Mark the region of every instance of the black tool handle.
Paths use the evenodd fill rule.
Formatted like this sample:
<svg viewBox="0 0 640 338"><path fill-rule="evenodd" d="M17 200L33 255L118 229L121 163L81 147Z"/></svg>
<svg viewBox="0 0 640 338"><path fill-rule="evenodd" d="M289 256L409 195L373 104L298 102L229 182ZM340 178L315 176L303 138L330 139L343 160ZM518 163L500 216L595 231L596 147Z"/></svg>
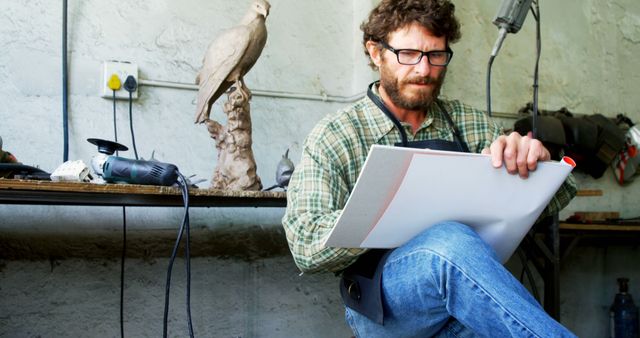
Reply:
<svg viewBox="0 0 640 338"><path fill-rule="evenodd" d="M103 178L109 182L125 182L134 184L171 186L177 181L178 173L178 169L175 165L156 161L148 161L128 159L114 156L109 156L103 168L104 173Z"/></svg>

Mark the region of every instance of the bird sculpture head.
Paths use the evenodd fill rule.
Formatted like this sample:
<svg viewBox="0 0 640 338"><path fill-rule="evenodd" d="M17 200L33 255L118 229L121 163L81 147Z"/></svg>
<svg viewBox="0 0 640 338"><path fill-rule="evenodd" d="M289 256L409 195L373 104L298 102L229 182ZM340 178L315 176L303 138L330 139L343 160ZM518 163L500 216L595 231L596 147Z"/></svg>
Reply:
<svg viewBox="0 0 640 338"><path fill-rule="evenodd" d="M242 20L241 23L246 25L252 22L257 19L264 22L269 13L270 8L270 4L265 0L254 0L250 6L248 10Z"/></svg>
<svg viewBox="0 0 640 338"><path fill-rule="evenodd" d="M267 17L269 13L270 5L267 1L263 0L255 0L252 5L252 8L259 14L266 18Z"/></svg>

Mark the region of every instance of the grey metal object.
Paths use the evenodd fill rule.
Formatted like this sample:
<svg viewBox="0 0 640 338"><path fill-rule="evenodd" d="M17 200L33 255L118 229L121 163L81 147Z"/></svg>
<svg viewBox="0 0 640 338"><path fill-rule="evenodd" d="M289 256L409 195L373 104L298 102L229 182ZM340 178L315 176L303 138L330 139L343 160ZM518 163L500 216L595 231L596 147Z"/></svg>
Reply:
<svg viewBox="0 0 640 338"><path fill-rule="evenodd" d="M279 187L285 188L288 186L290 179L295 167L293 162L288 158L289 148L287 150L278 164L276 172L276 181Z"/></svg>
<svg viewBox="0 0 640 338"><path fill-rule="evenodd" d="M499 28L503 28L509 33L518 33L524 22L533 0L503 0L493 22Z"/></svg>
<svg viewBox="0 0 640 338"><path fill-rule="evenodd" d="M276 169L276 184L264 190L265 191L269 191L276 188L283 188L286 192L286 189L289 183L290 179L295 167L293 162L288 158L289 149L287 149L281 160L279 162Z"/></svg>

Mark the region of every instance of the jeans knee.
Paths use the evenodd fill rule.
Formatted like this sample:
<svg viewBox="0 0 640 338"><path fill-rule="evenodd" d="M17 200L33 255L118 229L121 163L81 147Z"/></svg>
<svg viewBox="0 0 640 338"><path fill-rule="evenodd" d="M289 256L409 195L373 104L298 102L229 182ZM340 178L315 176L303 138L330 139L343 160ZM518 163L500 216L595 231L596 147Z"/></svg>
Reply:
<svg viewBox="0 0 640 338"><path fill-rule="evenodd" d="M475 235L475 231L472 230L471 227L462 223L453 221L448 221L444 222L441 222L434 225L427 229L423 232L429 232L432 234L429 236L442 236L446 238L459 237L457 236Z"/></svg>
<svg viewBox="0 0 640 338"><path fill-rule="evenodd" d="M488 249L488 245L478 236L476 232L467 225L457 222L442 222L428 228L407 243L413 249L424 249L425 252L430 252L447 259L453 261L472 255L476 255Z"/></svg>

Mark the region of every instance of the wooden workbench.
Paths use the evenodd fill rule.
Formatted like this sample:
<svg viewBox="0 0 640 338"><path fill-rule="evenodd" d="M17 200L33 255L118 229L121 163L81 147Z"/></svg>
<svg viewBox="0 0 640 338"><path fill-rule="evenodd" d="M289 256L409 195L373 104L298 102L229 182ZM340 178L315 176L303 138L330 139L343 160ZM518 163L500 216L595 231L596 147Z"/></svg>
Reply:
<svg viewBox="0 0 640 338"><path fill-rule="evenodd" d="M6 179L0 179L0 204L25 204L60 205L115 206L183 206L182 194L179 188L172 187L125 184L102 184ZM202 189L189 189L190 206L199 207L286 207L286 192L240 191L234 191Z"/></svg>

